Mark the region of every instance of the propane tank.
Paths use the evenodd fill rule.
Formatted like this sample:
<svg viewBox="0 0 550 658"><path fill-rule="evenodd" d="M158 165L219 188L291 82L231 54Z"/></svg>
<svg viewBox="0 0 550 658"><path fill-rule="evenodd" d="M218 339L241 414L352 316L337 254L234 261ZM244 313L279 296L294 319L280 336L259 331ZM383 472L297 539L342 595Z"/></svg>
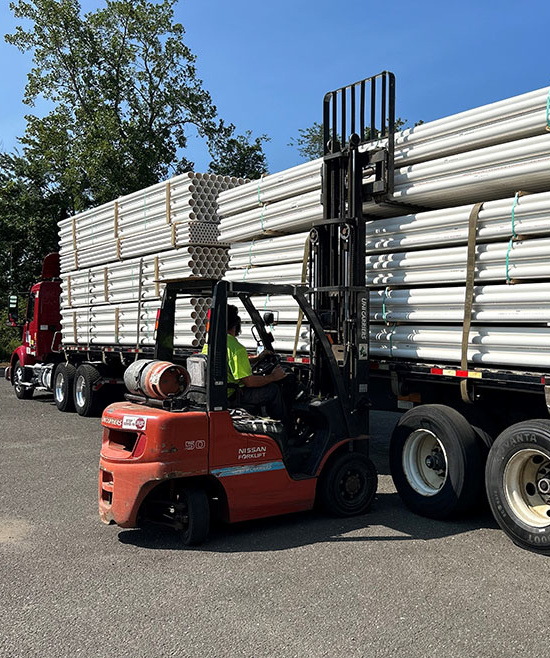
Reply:
<svg viewBox="0 0 550 658"><path fill-rule="evenodd" d="M186 369L182 366L165 361L153 360L137 360L127 368L124 374L124 383L130 393L144 395L149 398L162 399L172 396L185 394L190 387L190 377Z"/></svg>

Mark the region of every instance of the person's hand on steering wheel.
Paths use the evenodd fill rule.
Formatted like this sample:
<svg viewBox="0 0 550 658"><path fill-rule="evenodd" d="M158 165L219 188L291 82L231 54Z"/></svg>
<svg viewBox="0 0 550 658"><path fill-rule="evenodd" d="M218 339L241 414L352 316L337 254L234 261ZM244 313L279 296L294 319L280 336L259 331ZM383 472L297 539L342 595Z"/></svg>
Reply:
<svg viewBox="0 0 550 658"><path fill-rule="evenodd" d="M274 352L266 349L259 353L254 359L255 364L256 363L260 363L267 359L268 358L274 356Z"/></svg>
<svg viewBox="0 0 550 658"><path fill-rule="evenodd" d="M271 374L271 378L272 377L274 381L279 381L283 379L287 376L288 373L284 371L282 367L278 365L272 370Z"/></svg>

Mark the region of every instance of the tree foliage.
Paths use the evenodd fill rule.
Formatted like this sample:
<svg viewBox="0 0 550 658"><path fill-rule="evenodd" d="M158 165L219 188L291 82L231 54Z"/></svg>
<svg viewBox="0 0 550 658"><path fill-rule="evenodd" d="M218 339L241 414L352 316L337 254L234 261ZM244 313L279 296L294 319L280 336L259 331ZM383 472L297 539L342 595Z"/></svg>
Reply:
<svg viewBox="0 0 550 658"><path fill-rule="evenodd" d="M51 187L49 179L39 163L30 163L20 156L0 153L0 308L5 306L8 292L25 292L40 270L40 266L43 256L49 252L57 250L57 222L66 216L71 201L60 189ZM0 315L0 360L7 358L18 339L19 332L6 326L7 313L3 309Z"/></svg>
<svg viewBox="0 0 550 658"><path fill-rule="evenodd" d="M313 160L323 156L324 151L323 142L323 124L315 122L307 128L298 129L298 136L291 138L289 146L297 148L299 155L307 161Z"/></svg>
<svg viewBox="0 0 550 658"><path fill-rule="evenodd" d="M4 302L8 289L25 290L37 276L42 258L50 251L57 250L57 222L72 214L154 184L170 175L194 168L184 153L190 131L205 139L213 157L212 170L231 175L254 177L267 170L262 147L265 136L252 140L250 133L234 137L234 126L220 119L211 97L196 74L195 57L185 44L184 26L174 21L174 0L106 0L105 7L83 15L79 0L16 0L9 5L20 23L5 40L33 57L23 100L30 107L25 133L19 140L21 149L11 154L0 154L0 300ZM32 110L37 99L46 100L48 110L38 117Z"/></svg>
<svg viewBox="0 0 550 658"><path fill-rule="evenodd" d="M175 0L165 0L155 3L144 0L108 0L106 7L82 16L78 0L20 0L10 5L17 18L31 20L31 27L26 29L20 25L6 39L22 51L32 51L34 65L28 77L24 100L31 106L39 95L55 106L45 117L28 116L26 133L22 140L25 158L48 162L52 183L70 192L74 210L80 210L152 184L165 177L171 168L181 170L193 167L181 154L187 143L187 129L191 125L216 148L220 148L230 136L233 128L217 118L216 108L197 75L194 56L184 43L184 27L172 19Z"/></svg>
<svg viewBox="0 0 550 658"><path fill-rule="evenodd" d="M289 145L296 148L299 154L304 160L309 161L323 156L324 152L324 140L323 125L315 121L311 126L302 129L298 129L298 135L290 140ZM398 117L395 121L395 127L397 131L407 126L407 120ZM370 139L370 127L365 127L365 139ZM420 121L414 124L419 125L424 122Z"/></svg>
<svg viewBox="0 0 550 658"><path fill-rule="evenodd" d="M252 131L246 131L244 135L229 138L222 144L222 148L214 151L214 159L211 163L209 169L213 174L235 176L245 178L255 179L268 172L266 156L263 151L263 143L271 140L265 134L252 140Z"/></svg>

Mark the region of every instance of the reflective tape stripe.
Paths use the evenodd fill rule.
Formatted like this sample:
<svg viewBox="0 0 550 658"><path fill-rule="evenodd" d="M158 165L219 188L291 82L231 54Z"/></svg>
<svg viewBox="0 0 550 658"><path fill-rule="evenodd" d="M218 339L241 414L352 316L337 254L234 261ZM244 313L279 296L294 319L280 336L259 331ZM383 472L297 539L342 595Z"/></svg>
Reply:
<svg viewBox="0 0 550 658"><path fill-rule="evenodd" d="M241 466L235 466L212 470L212 474L218 477L222 477L242 475L246 474L279 470L281 470L285 468L282 461L278 461L274 462L269 462L258 464L249 464Z"/></svg>
<svg viewBox="0 0 550 658"><path fill-rule="evenodd" d="M464 378L471 378L482 379L482 373L477 371L455 370L451 369L430 368L430 374L448 376L454 376Z"/></svg>

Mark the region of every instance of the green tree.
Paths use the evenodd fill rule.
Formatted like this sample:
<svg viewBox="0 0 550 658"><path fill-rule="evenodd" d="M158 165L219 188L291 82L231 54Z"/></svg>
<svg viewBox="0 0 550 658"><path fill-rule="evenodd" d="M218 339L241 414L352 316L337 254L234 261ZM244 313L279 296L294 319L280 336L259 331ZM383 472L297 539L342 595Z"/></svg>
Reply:
<svg viewBox="0 0 550 658"><path fill-rule="evenodd" d="M265 134L252 140L252 131L246 131L244 135L235 136L221 142L213 153L213 160L210 164L209 171L215 174L235 176L245 178L255 179L268 172L266 157L263 150L263 143L271 140Z"/></svg>
<svg viewBox="0 0 550 658"><path fill-rule="evenodd" d="M23 51L32 51L34 65L28 77L24 101L31 106L39 95L55 106L45 117L27 116L27 130L22 140L23 154L29 161L46 161L52 184L70 193L74 210L80 210L150 185L167 176L171 169L179 171L193 167L181 154L187 143L187 129L191 125L216 149L230 137L233 128L218 120L216 108L197 75L194 56L184 42L184 27L174 21L173 8L176 0L161 0L157 3L144 0L108 0L105 8L83 15L78 0L21 0L9 4L16 17L32 22L28 29L20 25L5 39Z"/></svg>
<svg viewBox="0 0 550 658"><path fill-rule="evenodd" d="M324 152L324 143L323 125L315 121L310 127L302 129L298 129L298 136L291 138L288 145L297 148L299 155L307 161L313 160L323 156ZM408 121L398 117L395 121L395 126L396 130L406 127ZM365 138L370 139L370 127L365 128ZM415 124L415 126L424 122L420 121Z"/></svg>
<svg viewBox="0 0 550 658"><path fill-rule="evenodd" d="M194 168L184 155L190 129L206 140L216 162L225 164L224 174L253 176L266 165L262 149L263 136L250 143L249 136L232 137L235 129L218 118L216 108L197 75L194 56L184 42L184 27L174 21L174 0L107 0L105 7L83 15L78 0L18 0L9 4L16 17L23 22L5 39L22 51L32 53L33 63L23 98L31 109L37 98L45 99L51 108L44 117L28 112L26 132L20 139L20 150L12 154L0 154L0 305L4 303L8 288L25 290L37 276L42 258L57 247L57 221L70 215L158 182L171 174Z"/></svg>
<svg viewBox="0 0 550 658"><path fill-rule="evenodd" d="M41 163L30 164L26 159L14 154L0 154L0 340L0 360L7 359L19 337L19 331L6 326L7 314L5 308L9 292L25 292L32 281L36 279L43 256L49 252L57 250L57 222L67 215L71 200L57 188L50 185L50 180L41 167Z"/></svg>
<svg viewBox="0 0 550 658"><path fill-rule="evenodd" d="M313 160L323 156L324 151L323 142L323 125L315 121L310 127L302 129L298 129L298 136L291 139L288 145L297 148L299 155L307 161Z"/></svg>

